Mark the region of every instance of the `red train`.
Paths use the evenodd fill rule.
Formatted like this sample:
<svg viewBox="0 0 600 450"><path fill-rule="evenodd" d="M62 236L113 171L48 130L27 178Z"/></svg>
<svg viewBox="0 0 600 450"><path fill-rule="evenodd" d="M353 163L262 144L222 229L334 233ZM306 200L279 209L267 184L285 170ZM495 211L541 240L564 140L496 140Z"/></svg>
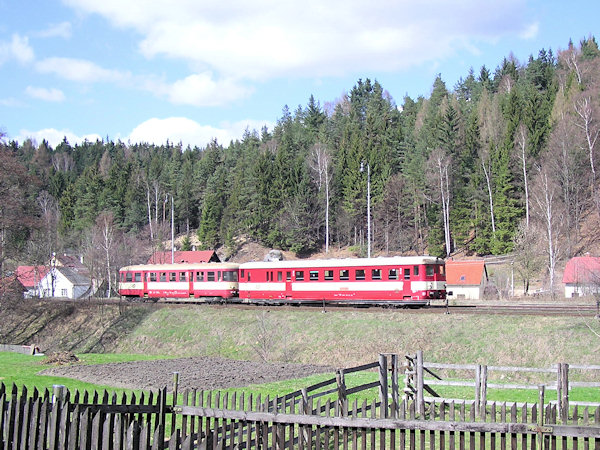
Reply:
<svg viewBox="0 0 600 450"><path fill-rule="evenodd" d="M216 298L234 301L268 303L332 302L357 305L392 304L405 305L426 305L433 299L446 299L445 265L443 260L427 256L413 257L405 257L310 260L298 260L236 264L211 263L205 264L144 265L124 267L120 272L119 294L125 297L160 298Z"/></svg>

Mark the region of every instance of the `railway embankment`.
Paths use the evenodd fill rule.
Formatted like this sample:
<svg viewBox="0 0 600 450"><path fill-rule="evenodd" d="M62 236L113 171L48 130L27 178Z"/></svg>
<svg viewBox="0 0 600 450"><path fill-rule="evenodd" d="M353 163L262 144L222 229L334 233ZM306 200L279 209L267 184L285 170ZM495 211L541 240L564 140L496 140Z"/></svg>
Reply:
<svg viewBox="0 0 600 450"><path fill-rule="evenodd" d="M600 365L600 320L588 315L548 316L451 313L442 315L437 311L415 313L403 310L381 310L332 308L322 309L259 307L243 309L224 306L196 305L158 308L154 305L120 303L108 304L89 302L73 303L20 301L10 307L0 307L0 343L34 345L44 352L53 351L139 353L176 356L219 356L236 359L327 365L335 367L348 367L372 361L379 353L412 353L418 349L424 351L432 361L451 363L477 363L497 365L544 367L560 362Z"/></svg>

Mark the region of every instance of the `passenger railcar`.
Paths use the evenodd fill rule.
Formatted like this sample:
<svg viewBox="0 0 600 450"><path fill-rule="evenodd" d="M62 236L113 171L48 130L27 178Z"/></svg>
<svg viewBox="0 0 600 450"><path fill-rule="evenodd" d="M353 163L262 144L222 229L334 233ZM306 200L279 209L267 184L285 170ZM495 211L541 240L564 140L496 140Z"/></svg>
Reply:
<svg viewBox="0 0 600 450"><path fill-rule="evenodd" d="M446 282L444 261L438 258L426 256L416 257L396 257L314 260L297 260L270 262L254 262L241 264L239 268L239 296L241 300L252 300L295 302L335 302L367 305L386 304L426 305L433 299L446 299Z"/></svg>
<svg viewBox="0 0 600 450"><path fill-rule="evenodd" d="M192 298L215 297L226 299L238 296L238 264L226 263L211 263L201 264L196 264L131 265L120 269L119 292L121 296L132 298Z"/></svg>

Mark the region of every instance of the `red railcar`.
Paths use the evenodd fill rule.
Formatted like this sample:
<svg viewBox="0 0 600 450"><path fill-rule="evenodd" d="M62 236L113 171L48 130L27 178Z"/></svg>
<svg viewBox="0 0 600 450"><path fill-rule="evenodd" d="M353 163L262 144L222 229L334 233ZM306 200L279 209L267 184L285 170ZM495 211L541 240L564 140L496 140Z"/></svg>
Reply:
<svg viewBox="0 0 600 450"><path fill-rule="evenodd" d="M391 304L426 305L433 299L446 299L445 265L443 259L427 256L403 257L309 260L299 260L268 262L254 262L241 264L239 268L239 297L243 300L283 301L288 302L336 302L352 304Z"/></svg>
<svg viewBox="0 0 600 450"><path fill-rule="evenodd" d="M226 299L236 297L238 293L238 264L224 263L211 263L199 264L172 264L150 265L136 265L120 268L119 292L121 296L133 298L188 298L217 297Z"/></svg>

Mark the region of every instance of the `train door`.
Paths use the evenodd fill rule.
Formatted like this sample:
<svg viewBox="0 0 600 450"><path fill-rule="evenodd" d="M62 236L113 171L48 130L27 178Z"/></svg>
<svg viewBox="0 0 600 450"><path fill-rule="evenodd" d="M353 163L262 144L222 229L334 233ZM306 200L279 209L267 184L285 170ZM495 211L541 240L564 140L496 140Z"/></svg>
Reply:
<svg viewBox="0 0 600 450"><path fill-rule="evenodd" d="M288 269L285 273L285 292L286 298L292 298L292 293L293 295L292 288L292 271Z"/></svg>

